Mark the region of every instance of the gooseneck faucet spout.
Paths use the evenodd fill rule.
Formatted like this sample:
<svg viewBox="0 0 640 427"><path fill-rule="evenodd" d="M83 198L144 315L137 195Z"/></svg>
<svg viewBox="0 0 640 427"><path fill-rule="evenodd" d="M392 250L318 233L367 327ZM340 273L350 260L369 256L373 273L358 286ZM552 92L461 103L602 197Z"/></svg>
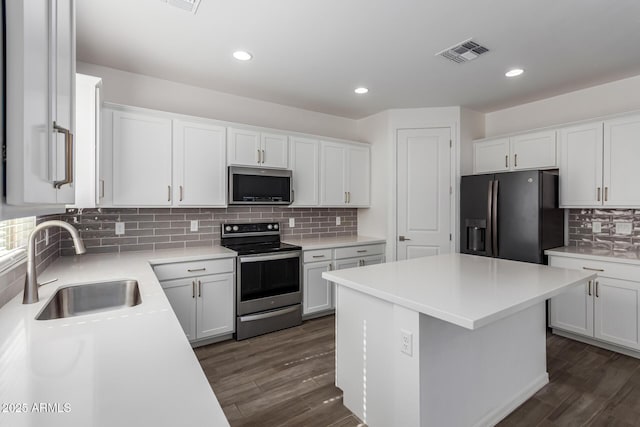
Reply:
<svg viewBox="0 0 640 427"><path fill-rule="evenodd" d="M69 232L73 240L76 254L83 254L87 252L77 229L64 221L54 220L50 220L37 225L31 233L28 240L27 255L27 270L26 274L23 300L23 304L31 304L39 301L36 265L36 238L39 231L52 227L61 227Z"/></svg>

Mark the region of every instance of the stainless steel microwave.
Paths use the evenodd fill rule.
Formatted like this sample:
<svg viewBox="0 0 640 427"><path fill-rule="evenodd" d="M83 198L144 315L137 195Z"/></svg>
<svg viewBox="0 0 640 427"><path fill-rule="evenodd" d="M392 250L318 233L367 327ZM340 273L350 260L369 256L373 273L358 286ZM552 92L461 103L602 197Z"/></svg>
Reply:
<svg viewBox="0 0 640 427"><path fill-rule="evenodd" d="M230 205L249 205L253 204L272 205L290 205L293 201L292 176L292 170L254 168L230 166L228 180L228 200Z"/></svg>

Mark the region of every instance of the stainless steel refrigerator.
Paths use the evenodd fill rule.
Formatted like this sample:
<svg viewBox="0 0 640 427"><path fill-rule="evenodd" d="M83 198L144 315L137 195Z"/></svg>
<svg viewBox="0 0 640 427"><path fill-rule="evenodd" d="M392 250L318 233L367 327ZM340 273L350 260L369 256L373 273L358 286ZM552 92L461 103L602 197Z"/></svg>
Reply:
<svg viewBox="0 0 640 427"><path fill-rule="evenodd" d="M462 253L535 263L546 264L544 250L564 245L564 212L558 206L558 176L556 171L540 171L534 170L481 175L463 176L461 180L460 203L460 249Z"/></svg>

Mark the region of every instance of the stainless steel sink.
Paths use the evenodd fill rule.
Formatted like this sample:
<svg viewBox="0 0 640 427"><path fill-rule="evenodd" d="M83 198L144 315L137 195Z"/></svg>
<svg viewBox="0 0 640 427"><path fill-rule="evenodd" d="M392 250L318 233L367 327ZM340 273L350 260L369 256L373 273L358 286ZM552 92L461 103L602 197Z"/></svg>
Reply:
<svg viewBox="0 0 640 427"><path fill-rule="evenodd" d="M38 315L35 320L46 320L79 316L128 307L136 306L142 302L137 280L118 280L65 286L58 289Z"/></svg>

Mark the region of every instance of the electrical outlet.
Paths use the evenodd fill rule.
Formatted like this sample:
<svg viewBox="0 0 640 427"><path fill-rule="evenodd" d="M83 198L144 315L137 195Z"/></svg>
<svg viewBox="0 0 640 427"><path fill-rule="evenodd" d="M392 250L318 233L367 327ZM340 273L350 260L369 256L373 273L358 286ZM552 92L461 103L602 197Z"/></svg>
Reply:
<svg viewBox="0 0 640 427"><path fill-rule="evenodd" d="M601 228L601 222L597 221L593 221L595 222L592 222L592 232L595 233L601 233L602 229Z"/></svg>
<svg viewBox="0 0 640 427"><path fill-rule="evenodd" d="M618 222L620 223L616 223L616 234L629 235L632 233L632 223L630 222Z"/></svg>
<svg viewBox="0 0 640 427"><path fill-rule="evenodd" d="M413 337L411 332L401 329L401 352L402 352L410 356L412 356L413 344Z"/></svg>
<svg viewBox="0 0 640 427"><path fill-rule="evenodd" d="M294 228L295 226L295 218L289 218L289 226L290 228Z"/></svg>
<svg viewBox="0 0 640 427"><path fill-rule="evenodd" d="M336 225L339 225L337 226L341 225L341 217L337 216L336 219Z"/></svg>
<svg viewBox="0 0 640 427"><path fill-rule="evenodd" d="M198 220L191 220L190 225L190 231L193 232L197 232L199 228Z"/></svg>
<svg viewBox="0 0 640 427"><path fill-rule="evenodd" d="M123 222L116 222L115 225L115 234L117 235L121 235L125 234L125 223Z"/></svg>

